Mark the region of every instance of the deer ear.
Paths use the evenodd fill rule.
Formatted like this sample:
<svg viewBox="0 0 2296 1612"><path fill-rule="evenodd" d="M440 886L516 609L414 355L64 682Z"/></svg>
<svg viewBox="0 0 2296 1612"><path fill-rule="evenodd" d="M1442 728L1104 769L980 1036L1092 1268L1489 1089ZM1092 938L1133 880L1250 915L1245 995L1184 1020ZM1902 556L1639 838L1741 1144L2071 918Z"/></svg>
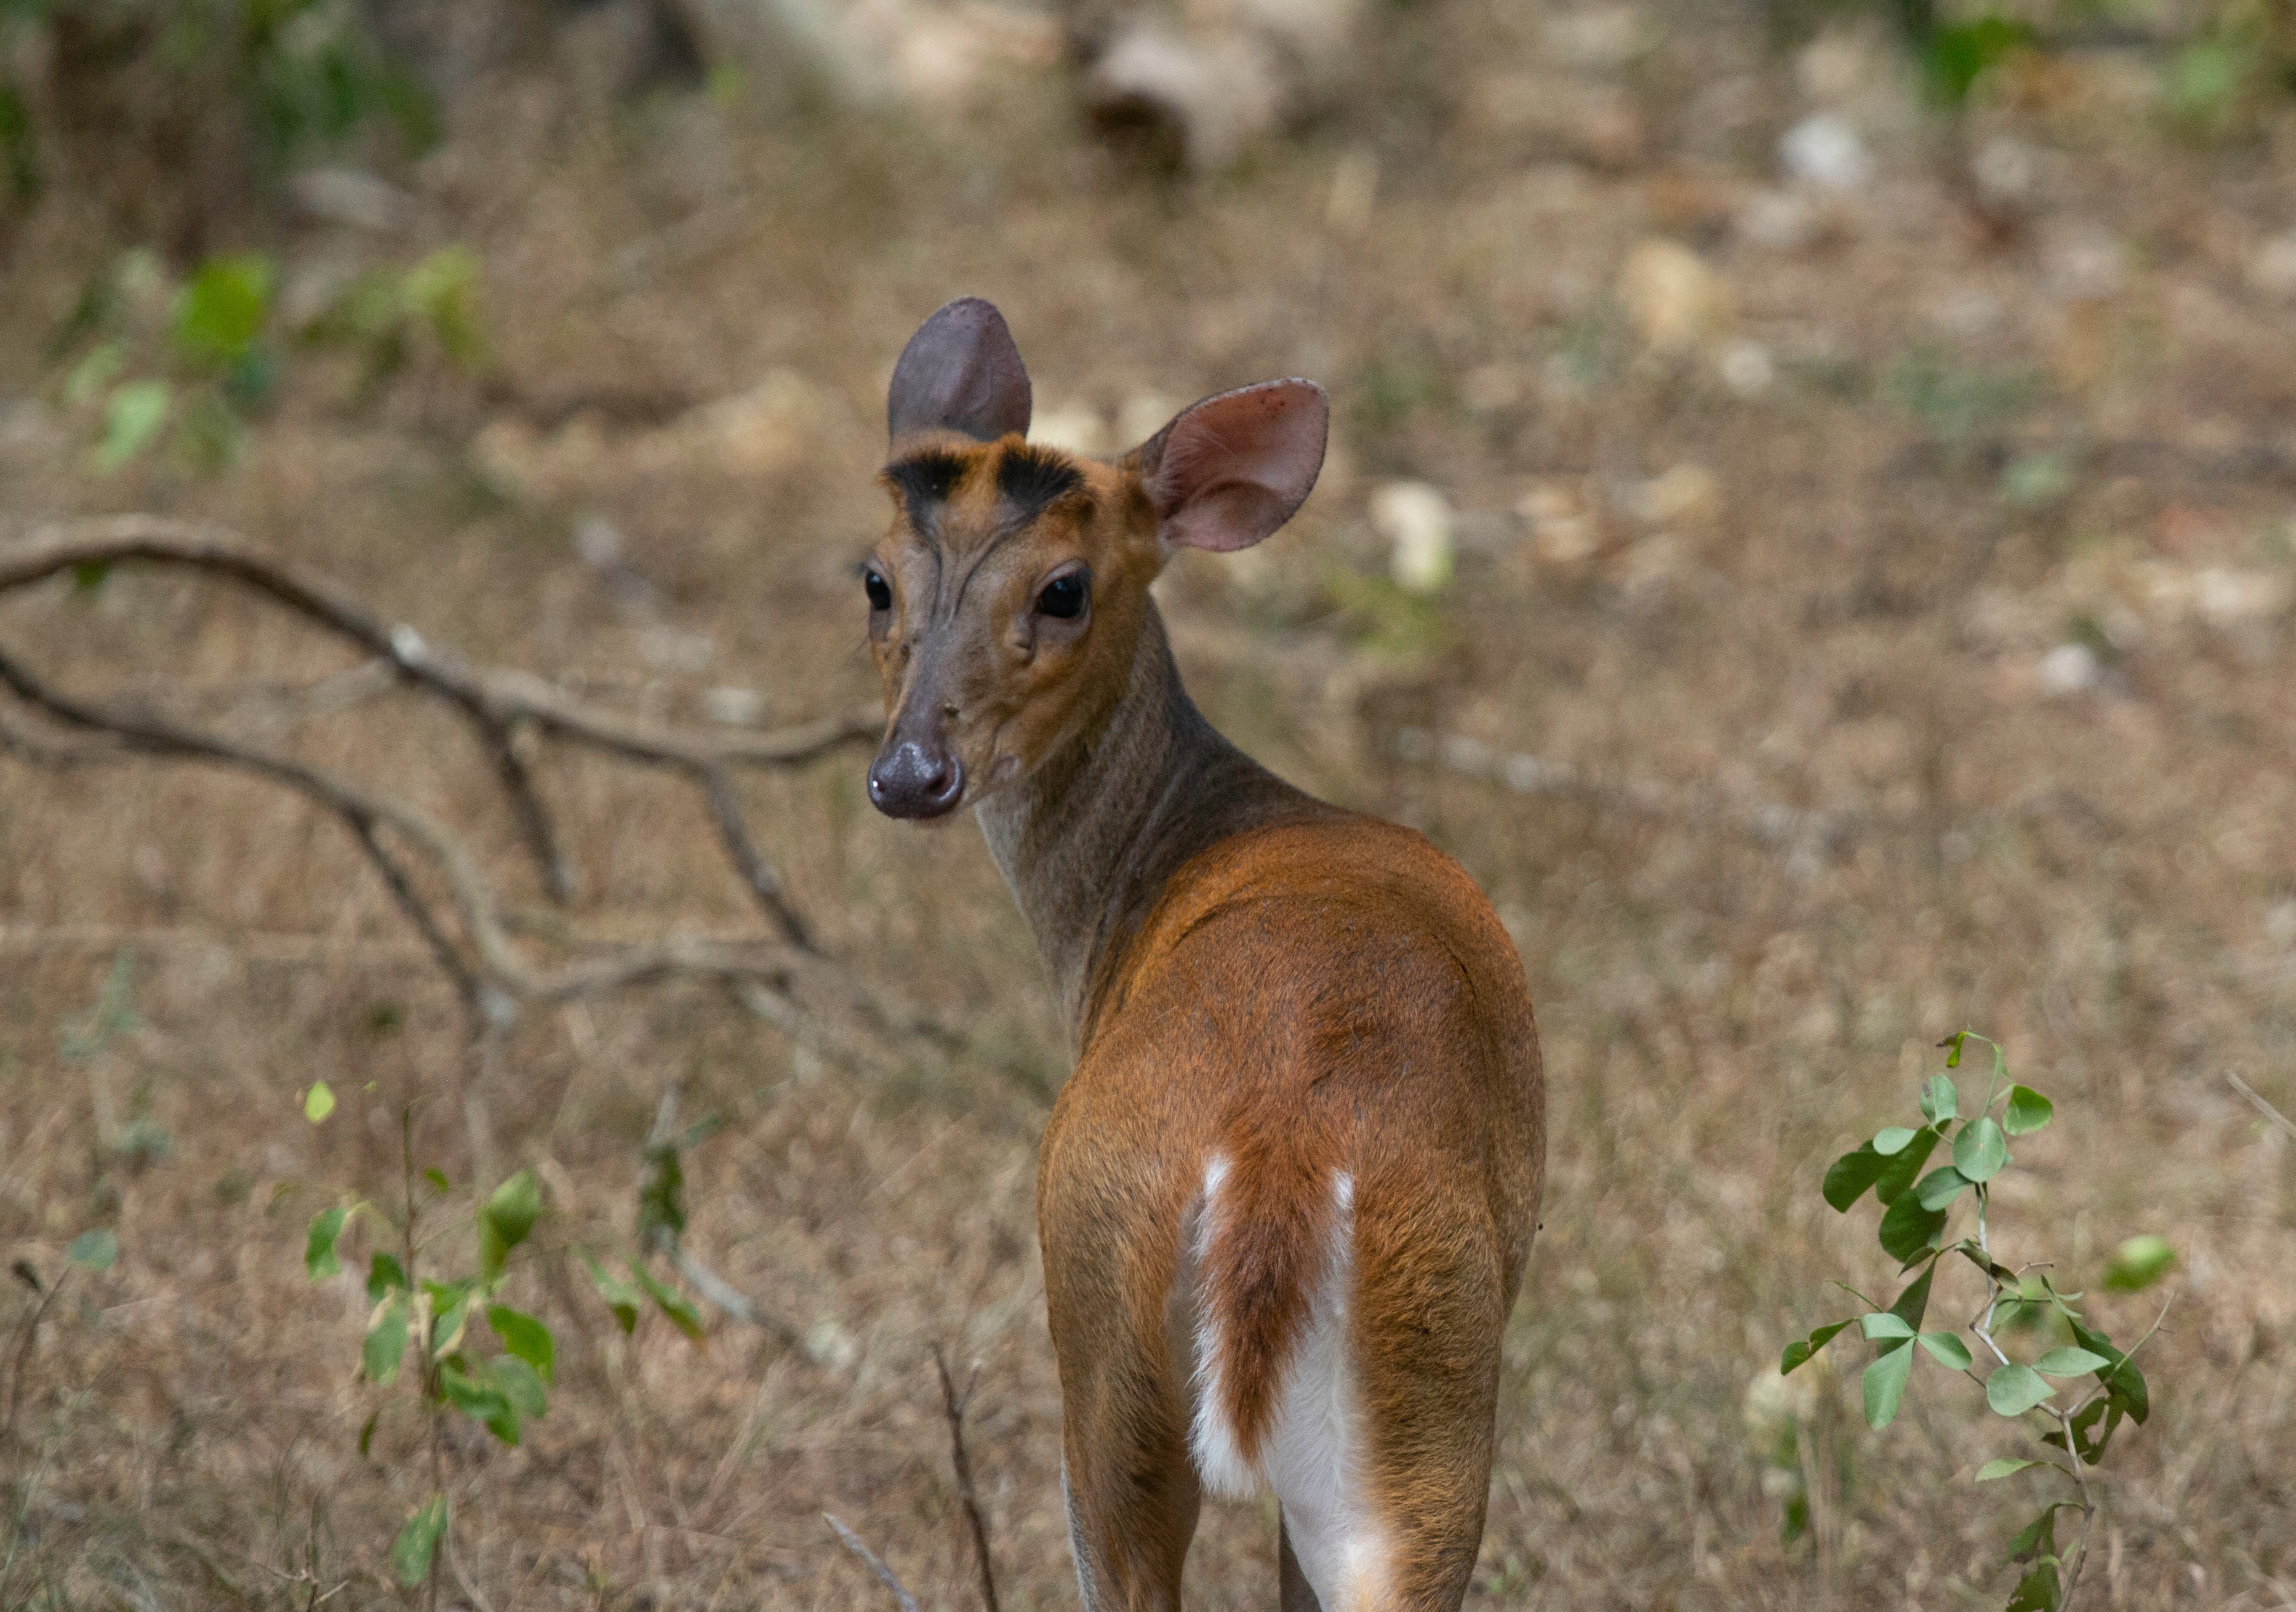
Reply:
<svg viewBox="0 0 2296 1612"><path fill-rule="evenodd" d="M1158 514L1162 543L1226 552L1249 547L1273 534L1292 515L1312 489L1325 455L1329 407L1324 390L1309 381L1292 379L1268 382L1210 397L1183 412L1135 454L1144 486Z"/></svg>
<svg viewBox="0 0 2296 1612"><path fill-rule="evenodd" d="M889 391L889 434L895 442L914 433L947 430L990 442L1013 432L1026 433L1032 412L1032 384L1002 314L986 300L965 298L949 302L931 317L911 338L898 358Z"/></svg>

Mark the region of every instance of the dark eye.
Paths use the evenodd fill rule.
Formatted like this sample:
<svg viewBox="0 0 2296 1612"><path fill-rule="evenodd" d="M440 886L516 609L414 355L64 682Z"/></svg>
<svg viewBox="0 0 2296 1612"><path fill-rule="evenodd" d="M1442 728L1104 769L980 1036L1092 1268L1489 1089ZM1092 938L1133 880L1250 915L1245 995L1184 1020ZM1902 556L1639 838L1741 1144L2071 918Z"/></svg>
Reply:
<svg viewBox="0 0 2296 1612"><path fill-rule="evenodd" d="M890 611L892 604L892 593L889 583L882 574L873 567L865 567L863 574L865 591L872 612Z"/></svg>
<svg viewBox="0 0 2296 1612"><path fill-rule="evenodd" d="M1035 602L1037 613L1054 619L1073 619L1083 613L1087 599L1086 579L1080 574L1070 574L1055 578L1045 585Z"/></svg>

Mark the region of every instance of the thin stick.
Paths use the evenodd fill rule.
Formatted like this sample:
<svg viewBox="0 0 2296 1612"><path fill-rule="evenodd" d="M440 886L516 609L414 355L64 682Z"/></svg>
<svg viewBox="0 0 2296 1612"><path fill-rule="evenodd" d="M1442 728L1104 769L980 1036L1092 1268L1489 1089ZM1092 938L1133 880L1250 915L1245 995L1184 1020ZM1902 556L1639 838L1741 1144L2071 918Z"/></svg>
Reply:
<svg viewBox="0 0 2296 1612"><path fill-rule="evenodd" d="M9 1392L5 1402L4 1416L0 1416L0 1439L12 1437L25 1374L41 1320L70 1275L71 1267L68 1264L41 1295L21 1333L12 1355ZM20 1262L17 1271L20 1275L30 1270L29 1262Z"/></svg>
<svg viewBox="0 0 2296 1612"><path fill-rule="evenodd" d="M951 1439L953 1461L960 1498L969 1519L986 1612L998 1612L998 1601L994 1577L987 1525L979 1502L963 1431L963 1416L978 1374L962 1396L956 1393L943 1352L937 1342L931 1348Z"/></svg>
<svg viewBox="0 0 2296 1612"><path fill-rule="evenodd" d="M2228 1082L2263 1114L2265 1118L2292 1138L2296 1138L2296 1124L2244 1082L2238 1073L2227 1071L2225 1075Z"/></svg>
<svg viewBox="0 0 2296 1612"><path fill-rule="evenodd" d="M915 1600L883 1561L850 1529L834 1515L824 1511L824 1517L849 1551L863 1560L895 1596L901 1612L920 1612Z"/></svg>

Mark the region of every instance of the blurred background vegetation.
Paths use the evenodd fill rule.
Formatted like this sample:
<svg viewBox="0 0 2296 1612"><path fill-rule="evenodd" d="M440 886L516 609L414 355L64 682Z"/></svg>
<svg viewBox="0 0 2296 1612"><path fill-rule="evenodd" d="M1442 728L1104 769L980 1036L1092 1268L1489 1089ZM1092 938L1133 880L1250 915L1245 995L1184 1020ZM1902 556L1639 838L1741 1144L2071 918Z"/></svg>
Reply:
<svg viewBox="0 0 2296 1612"><path fill-rule="evenodd" d="M2013 1497L1965 1485L1989 1447L1943 1385L1868 1441L1844 1375L1773 1369L1862 1251L1814 1189L1964 1027L1997 1035L2059 1110L2019 1151L2014 1221L2050 1226L2060 1288L2096 1287L2128 1238L2167 1238L2177 1307L2148 1353L2154 1415L2108 1483L2089 1591L2115 1608L2296 1603L2296 1165L2282 1115L2296 1100L2296 9L2284 0L0 0L0 546L74 519L139 510L227 525L438 640L643 720L722 732L783 727L873 699L854 565L882 522L882 386L903 339L949 296L996 300L1035 372L1040 440L1120 453L1196 395L1280 373L1319 378L1338 406L1324 481L1290 531L1256 552L1177 563L1160 590L1191 685L1218 722L1289 777L1429 832L1491 892L1530 972L1550 1069L1551 1200L1510 1351L1479 1607L1998 1605ZM478 1189L530 1168L545 1204L518 1279L558 1342L548 1411L513 1449L449 1436L456 1600L473 1607L879 1606L882 1591L818 1523L835 1510L935 1604L972 1593L928 1347L980 1364L972 1456L1011 1602L1072 1605L1031 1205L1034 1142L1069 1056L1029 940L972 832L916 833L867 810L856 751L742 785L760 839L829 952L955 1027L958 1056L860 1071L723 987L693 982L527 1012L488 1067L465 1067L455 993L332 822L254 781L169 767L57 770L0 749L0 1251L20 1272L0 1304L0 1606L398 1605L389 1542L430 1489L422 1423L344 1378L373 1304L353 1279L307 1284L303 1228L344 1191L396 1201L401 1147ZM471 824L535 942L755 929L695 802L573 756L542 772L581 881L562 909L529 873L470 737L256 602L160 568L120 564L0 596L0 644L69 688L271 742ZM668 1091L700 1120L677 1169L679 1234L763 1319L695 1296L711 1345L598 1301L581 1250L653 1246ZM1209 1511L1193 1580L1208 1606L1274 1598L1269 1518ZM2098 1291L2099 1325L2140 1334L2157 1297ZM341 1104L324 1127L302 1117L315 1080Z"/></svg>

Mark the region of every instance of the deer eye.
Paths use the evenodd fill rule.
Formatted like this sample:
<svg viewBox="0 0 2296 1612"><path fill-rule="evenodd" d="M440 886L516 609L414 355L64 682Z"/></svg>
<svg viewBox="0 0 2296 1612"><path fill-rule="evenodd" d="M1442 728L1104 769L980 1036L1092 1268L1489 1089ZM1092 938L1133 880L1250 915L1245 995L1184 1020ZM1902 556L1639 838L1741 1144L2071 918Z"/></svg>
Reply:
<svg viewBox="0 0 2296 1612"><path fill-rule="evenodd" d="M1088 597L1086 578L1081 573L1070 573L1054 578L1045 585L1037 598L1036 608L1038 613L1054 619L1073 619L1083 613Z"/></svg>
<svg viewBox="0 0 2296 1612"><path fill-rule="evenodd" d="M892 595L890 584L883 575L873 566L865 566L863 572L864 586L872 612L882 612L890 610L892 604Z"/></svg>

